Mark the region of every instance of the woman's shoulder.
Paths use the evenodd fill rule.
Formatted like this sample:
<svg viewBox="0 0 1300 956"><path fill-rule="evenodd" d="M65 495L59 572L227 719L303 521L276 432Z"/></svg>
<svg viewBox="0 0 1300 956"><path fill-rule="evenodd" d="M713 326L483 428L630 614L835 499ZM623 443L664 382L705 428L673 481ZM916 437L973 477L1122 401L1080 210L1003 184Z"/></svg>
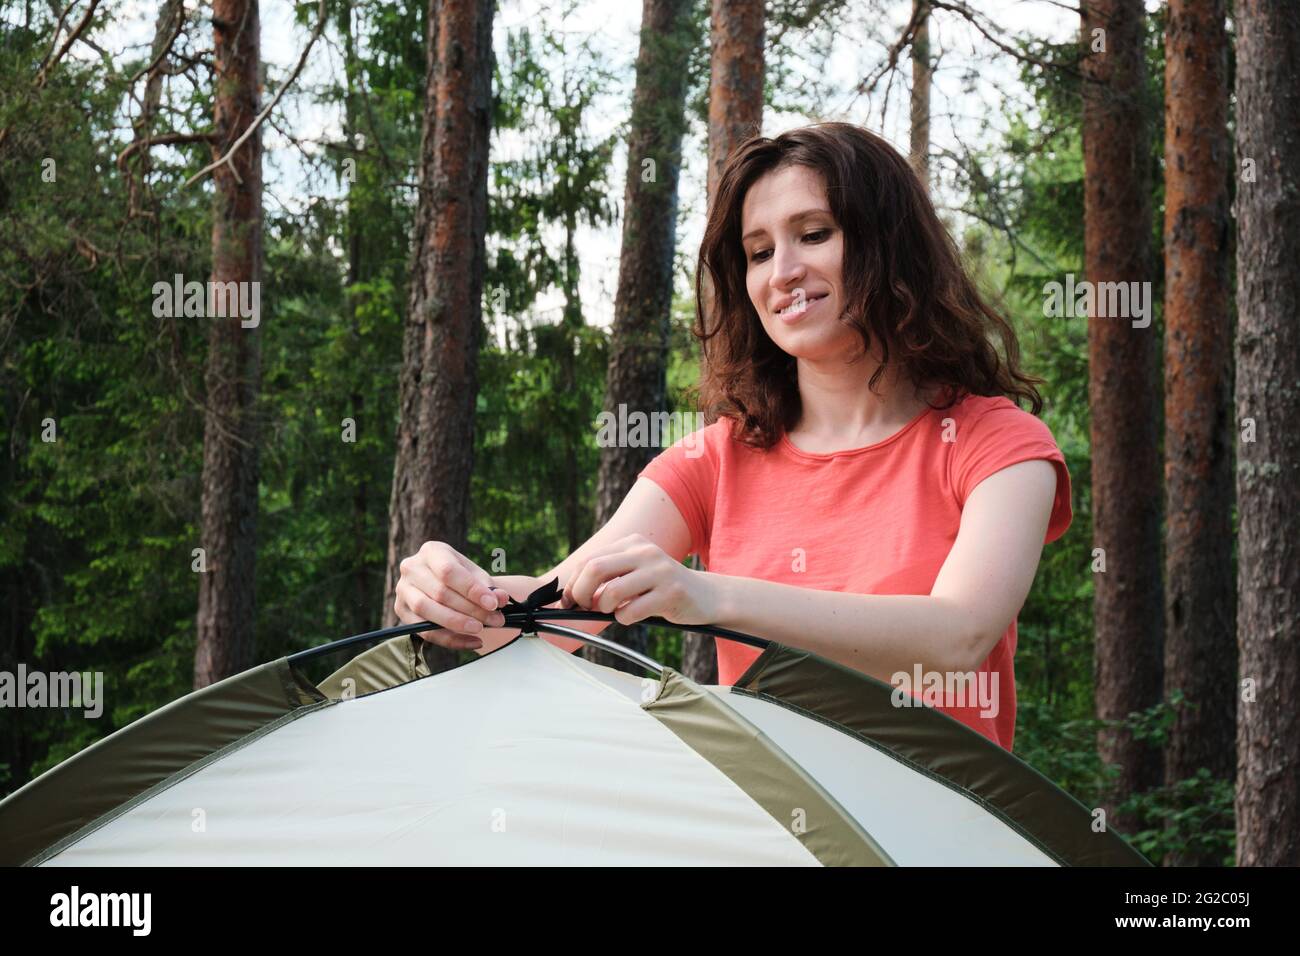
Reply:
<svg viewBox="0 0 1300 956"><path fill-rule="evenodd" d="M730 418L719 418L710 424L704 424L701 416L693 430L686 432L675 444L686 448L699 447L706 447L711 451L716 452L725 446L731 438L733 423Z"/></svg>
<svg viewBox="0 0 1300 956"><path fill-rule="evenodd" d="M992 438L999 436L1006 438L1015 435L1030 436L1049 441L1053 441L1050 429L1041 419L1030 411L1022 408L1006 396L986 396L967 394L947 409L935 409L934 414L941 419L948 418L960 429L964 429L969 433Z"/></svg>
<svg viewBox="0 0 1300 956"><path fill-rule="evenodd" d="M716 454L744 444L734 437L738 430L738 423L732 418L723 416L710 423L704 425L702 417L694 430L684 435L675 444L685 447L707 448L710 453Z"/></svg>
<svg viewBox="0 0 1300 956"><path fill-rule="evenodd" d="M937 410L933 413L941 419L943 440L949 447L949 464L958 486L967 485L992 470L1030 458L1046 458L1064 463L1064 458L1048 425L1035 415L1004 396L967 395L945 410Z"/></svg>
<svg viewBox="0 0 1300 956"><path fill-rule="evenodd" d="M1022 409L1014 402L1002 395L986 396L967 393L961 397L948 409L939 411L959 416L965 421L972 421L991 413L1002 415L1016 413L1033 418L1032 414Z"/></svg>
<svg viewBox="0 0 1300 956"><path fill-rule="evenodd" d="M702 467L716 470L718 460L727 450L730 432L730 422L726 419L720 419L710 424L704 424L702 419L694 423L694 428L689 424L682 428L680 437L665 447L653 457L649 467L644 473L652 478L663 467L688 468L693 472L699 472Z"/></svg>
<svg viewBox="0 0 1300 956"><path fill-rule="evenodd" d="M952 452L948 459L950 483L960 503L964 504L975 487L989 476L1012 465L1035 459L1045 460L1053 465L1057 476L1056 488L1045 541L1050 542L1062 535L1072 521L1071 482L1065 458L1048 425L1031 412L1022 408L1005 396L969 396L954 405L950 414L953 420Z"/></svg>

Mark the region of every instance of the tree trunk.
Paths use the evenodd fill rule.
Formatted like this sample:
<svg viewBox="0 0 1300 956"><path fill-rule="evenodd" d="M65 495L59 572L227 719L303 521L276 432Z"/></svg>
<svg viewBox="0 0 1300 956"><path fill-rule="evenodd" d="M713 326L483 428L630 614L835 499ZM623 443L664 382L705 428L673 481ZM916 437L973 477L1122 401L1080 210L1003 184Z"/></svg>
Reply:
<svg viewBox="0 0 1300 956"><path fill-rule="evenodd" d="M1157 379L1157 329L1129 315L1116 316L1095 307L1088 318L1094 544L1106 570L1094 573L1096 707L1099 718L1113 722L1159 703L1162 684L1162 617L1160 545L1159 390ZM1147 283L1151 280L1149 183L1149 135L1146 111L1142 0L1088 0L1083 5L1083 134L1085 181L1085 272L1095 291L1101 283ZM1109 797L1109 825L1130 830L1134 821L1119 818L1115 808L1133 794L1162 783L1160 752L1134 739L1129 730L1105 727L1098 736L1101 755L1120 772Z"/></svg>
<svg viewBox="0 0 1300 956"><path fill-rule="evenodd" d="M1165 747L1166 785L1192 777L1202 766L1226 781L1234 777L1236 644L1231 521L1234 428L1230 419L1231 329L1229 275L1228 180L1231 154L1227 128L1228 82L1224 0L1171 0L1166 38L1165 290L1166 620L1164 659L1165 699L1180 690L1185 697ZM1171 855L1165 862L1171 865L1215 865L1217 859L1193 855Z"/></svg>
<svg viewBox="0 0 1300 956"><path fill-rule="evenodd" d="M1300 600L1300 323L1300 274L1296 265L1300 244L1300 176L1295 159L1300 153L1300 34L1295 25L1293 4L1284 0L1237 0L1235 11L1237 38L1236 74L1238 187L1236 424L1243 428L1237 472L1238 532L1238 639L1241 692L1237 709L1237 865L1300 866Z"/></svg>
<svg viewBox="0 0 1300 956"><path fill-rule="evenodd" d="M929 189L930 107L930 98L933 68L930 51L928 26L930 13L928 0L913 0L913 17L918 22L911 44L912 84L910 98L910 140L909 161L924 186Z"/></svg>
<svg viewBox="0 0 1300 956"><path fill-rule="evenodd" d="M352 611L348 616L351 632L358 633L367 630L374 610L371 604L370 571L365 556L367 552L369 499L367 479L363 473L358 479L352 498L353 513L354 565L352 573L353 590ZM348 231L348 288L362 281L362 244L361 219L353 202L349 199L346 224ZM370 418L364 414L367 397L354 388L349 395L349 413L359 430L369 424ZM346 300L352 340L359 346L362 338L361 324L355 295L347 294ZM349 118L345 128L351 143L351 97L349 97Z"/></svg>
<svg viewBox="0 0 1300 956"><path fill-rule="evenodd" d="M617 415L620 403L648 417L666 409L666 373L673 281L677 204L689 56L698 39L695 0L644 0L629 141L620 267L605 394L605 408ZM596 527L603 527L620 505L638 475L659 450L652 447L620 447L621 443L602 449L597 488ZM627 629L614 622L606 629L606 635L644 653L647 645L646 628L640 624ZM640 670L590 644L581 653L608 666Z"/></svg>
<svg viewBox="0 0 1300 956"><path fill-rule="evenodd" d="M246 328L237 308L225 310L227 317L218 317L211 296L207 302L209 327L201 514L201 541L206 569L200 576L194 680L199 689L249 667L254 659L256 523L258 504L258 441L255 406L260 387L260 320ZM211 282L257 284L260 292L262 251L261 140L259 129L213 174L215 188ZM259 13L257 0L214 0L214 154L224 156L251 124L259 109Z"/></svg>
<svg viewBox="0 0 1300 956"><path fill-rule="evenodd" d="M570 400L578 400L577 360L576 351L581 340L581 331L584 324L579 284L580 262L576 249L577 218L575 209L571 207L565 211L565 239L563 273L564 306L559 339L560 349L560 382L565 396ZM582 544L580 501L580 485L578 473L578 455L580 436L572 429L561 429L561 440L563 444L563 509L565 520L568 554L573 554ZM569 156L576 155L576 144L570 139Z"/></svg>
<svg viewBox="0 0 1300 956"><path fill-rule="evenodd" d="M428 540L441 540L460 550L466 549L478 379L477 365L482 333L481 316L487 210L487 178L493 61L491 35L496 0L429 0L426 29L428 62L420 162L419 183L399 397L399 427L389 519L384 625L397 623L394 602L401 561ZM455 664L457 654L431 644L424 649L431 667L437 672Z"/></svg>
<svg viewBox="0 0 1300 956"><path fill-rule="evenodd" d="M765 9L761 0L748 0L742 3L713 0L711 30L707 203L710 207L721 171L732 152L749 136L761 134L764 103L765 61L764 57ZM699 683L715 684L718 672L715 639L710 635L690 631L683 634L682 674ZM692 570L701 570L700 556L693 554L690 564ZM705 288L705 312L711 295ZM705 362L702 350L699 362Z"/></svg>
<svg viewBox="0 0 1300 956"><path fill-rule="evenodd" d="M751 136L761 134L764 102L765 60L764 56L765 6L762 0L712 0L709 104L708 123L708 167L707 194L710 200L716 192L717 181L729 156L740 143Z"/></svg>

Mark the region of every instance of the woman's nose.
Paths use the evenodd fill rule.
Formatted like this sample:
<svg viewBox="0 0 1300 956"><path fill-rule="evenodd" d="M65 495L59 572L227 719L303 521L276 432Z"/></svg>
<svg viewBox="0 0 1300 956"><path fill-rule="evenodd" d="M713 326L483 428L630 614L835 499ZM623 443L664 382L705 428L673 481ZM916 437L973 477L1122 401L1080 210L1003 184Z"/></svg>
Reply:
<svg viewBox="0 0 1300 956"><path fill-rule="evenodd" d="M773 251L772 257L774 266L770 281L773 287L785 291L791 284L800 280L807 273L797 246L779 243Z"/></svg>

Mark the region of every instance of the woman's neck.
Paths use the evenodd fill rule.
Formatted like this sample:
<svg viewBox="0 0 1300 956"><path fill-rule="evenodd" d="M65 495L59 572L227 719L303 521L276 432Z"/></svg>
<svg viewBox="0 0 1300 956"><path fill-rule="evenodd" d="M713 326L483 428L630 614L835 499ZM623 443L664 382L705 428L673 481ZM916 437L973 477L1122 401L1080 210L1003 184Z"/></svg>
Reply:
<svg viewBox="0 0 1300 956"><path fill-rule="evenodd" d="M809 451L829 451L863 447L888 438L912 421L926 408L930 392L925 389L918 390L897 366L885 370L874 393L867 384L879 365L878 360L868 357L854 364L845 363L834 369L798 362L798 380L802 409L801 417L789 434L796 446Z"/></svg>

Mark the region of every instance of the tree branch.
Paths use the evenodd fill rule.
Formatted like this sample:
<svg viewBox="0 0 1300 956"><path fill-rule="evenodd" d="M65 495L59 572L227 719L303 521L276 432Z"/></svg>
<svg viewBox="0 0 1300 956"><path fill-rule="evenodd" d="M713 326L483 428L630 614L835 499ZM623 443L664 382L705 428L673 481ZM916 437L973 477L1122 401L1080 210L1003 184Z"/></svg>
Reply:
<svg viewBox="0 0 1300 956"><path fill-rule="evenodd" d="M205 133L169 133L154 137L136 140L129 144L117 158L116 164L121 172L126 173L126 161L133 153L158 145L174 145L188 143L207 143L211 144L215 142L215 135L210 132Z"/></svg>
<svg viewBox="0 0 1300 956"><path fill-rule="evenodd" d="M858 95L868 94L874 90L880 79L897 68L898 59L904 49L910 46L916 31L925 14L925 7L918 6L913 9L912 14L901 35L889 48L885 64L860 83L854 93Z"/></svg>
<svg viewBox="0 0 1300 956"><path fill-rule="evenodd" d="M277 91L271 102L252 121L224 156L205 167L188 179L184 185L188 187L210 172L215 170L224 164L229 164L233 156L238 150L257 129L278 103L284 94L296 79L305 64L306 58L323 29L326 19L326 0L321 0L317 20L310 37L293 71Z"/></svg>
<svg viewBox="0 0 1300 956"><path fill-rule="evenodd" d="M1060 71L1071 76L1080 76L1079 72L1070 66L1046 61L1010 46L991 32L989 28L980 23L979 14L972 10L963 2L948 2L948 0L931 0L931 8L948 10L962 16L982 35L998 49L1014 58L1019 62L1032 64L1045 69ZM993 27L1001 32L1005 32L995 26Z"/></svg>
<svg viewBox="0 0 1300 956"><path fill-rule="evenodd" d="M36 90L42 89L47 81L49 73L61 60L80 35L86 28L91 20L100 0L91 0L84 15L52 58L48 56L39 69L36 79ZM64 18L60 17L59 27L60 29ZM55 38L57 43L57 28ZM63 16L69 11L65 10Z"/></svg>

